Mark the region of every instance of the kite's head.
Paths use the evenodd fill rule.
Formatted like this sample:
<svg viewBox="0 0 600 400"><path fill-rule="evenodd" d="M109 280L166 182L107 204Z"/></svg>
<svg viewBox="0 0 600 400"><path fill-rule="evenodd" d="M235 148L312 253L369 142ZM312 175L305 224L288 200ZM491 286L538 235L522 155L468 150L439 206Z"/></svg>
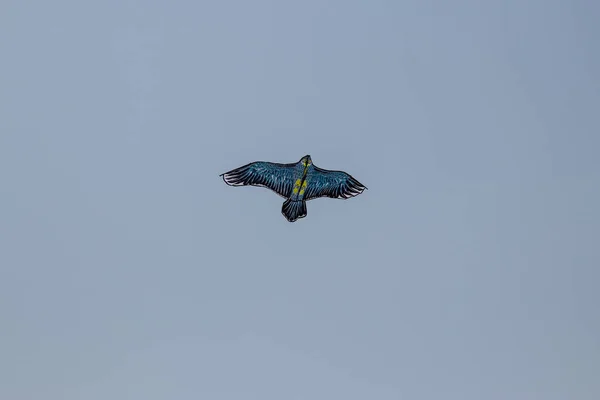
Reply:
<svg viewBox="0 0 600 400"><path fill-rule="evenodd" d="M312 164L311 156L309 155L305 155L301 160L302 165L306 167L307 167Z"/></svg>

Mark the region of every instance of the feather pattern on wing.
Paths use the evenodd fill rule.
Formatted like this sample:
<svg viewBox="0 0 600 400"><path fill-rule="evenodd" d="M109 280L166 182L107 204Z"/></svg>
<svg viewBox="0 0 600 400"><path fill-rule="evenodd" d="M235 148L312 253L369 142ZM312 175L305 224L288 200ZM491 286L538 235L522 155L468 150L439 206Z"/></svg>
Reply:
<svg viewBox="0 0 600 400"><path fill-rule="evenodd" d="M295 169L296 164L282 164L258 161L240 167L221 175L227 184L233 186L239 186L248 185L268 188L283 197L288 198L292 192L296 170Z"/></svg>
<svg viewBox="0 0 600 400"><path fill-rule="evenodd" d="M366 187L348 173L341 171L332 171L319 168L313 165L314 169L309 176L310 183L306 190L305 199L308 200L320 197L327 197L341 199L347 199L356 196L364 191Z"/></svg>

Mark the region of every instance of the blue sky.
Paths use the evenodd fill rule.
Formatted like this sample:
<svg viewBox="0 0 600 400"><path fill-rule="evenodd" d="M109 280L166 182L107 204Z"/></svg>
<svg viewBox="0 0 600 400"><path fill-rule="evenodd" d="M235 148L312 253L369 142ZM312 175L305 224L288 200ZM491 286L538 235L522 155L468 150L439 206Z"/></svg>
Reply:
<svg viewBox="0 0 600 400"><path fill-rule="evenodd" d="M488 399L596 399L600 397L599 249L600 223L600 137L600 53L597 44L600 5L591 1L334 1L185 1L7 1L0 12L0 298L0 398L19 400L168 399ZM308 202L308 217L290 225L280 213L282 198L262 188L229 188L217 175L252 161L296 162L306 153L322 168L346 170L370 189L350 201L323 199Z"/></svg>

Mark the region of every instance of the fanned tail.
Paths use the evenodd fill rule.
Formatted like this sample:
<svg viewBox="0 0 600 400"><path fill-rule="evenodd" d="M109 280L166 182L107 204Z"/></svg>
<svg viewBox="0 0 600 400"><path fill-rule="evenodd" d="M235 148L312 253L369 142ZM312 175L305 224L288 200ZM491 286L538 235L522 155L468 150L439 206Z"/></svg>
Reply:
<svg viewBox="0 0 600 400"><path fill-rule="evenodd" d="M282 213L286 218L289 222L293 222L297 220L306 216L307 214L306 201L302 200L298 201L294 201L287 199L283 204L282 209Z"/></svg>

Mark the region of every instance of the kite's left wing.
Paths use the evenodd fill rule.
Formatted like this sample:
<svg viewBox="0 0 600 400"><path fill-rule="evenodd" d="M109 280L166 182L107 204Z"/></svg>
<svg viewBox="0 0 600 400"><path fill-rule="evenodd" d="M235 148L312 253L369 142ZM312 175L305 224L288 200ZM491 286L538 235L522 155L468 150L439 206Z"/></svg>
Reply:
<svg viewBox="0 0 600 400"><path fill-rule="evenodd" d="M281 164L268 162L258 161L243 166L222 174L223 179L228 185L235 186L249 185L269 188L281 196L287 198L292 192L294 182L295 170L295 164Z"/></svg>

